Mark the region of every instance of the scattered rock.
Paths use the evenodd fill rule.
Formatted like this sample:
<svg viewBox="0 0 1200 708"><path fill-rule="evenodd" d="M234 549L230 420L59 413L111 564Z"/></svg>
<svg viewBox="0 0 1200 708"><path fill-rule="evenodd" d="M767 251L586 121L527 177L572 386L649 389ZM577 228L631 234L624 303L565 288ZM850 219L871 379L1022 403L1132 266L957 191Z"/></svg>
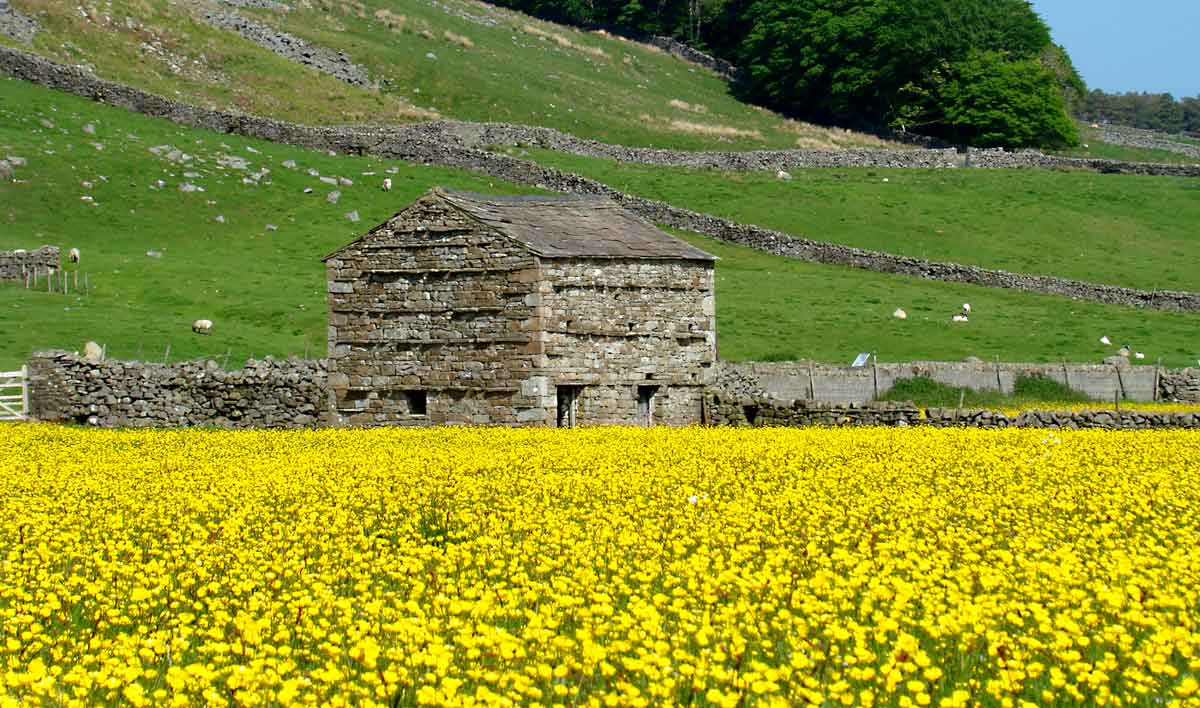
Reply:
<svg viewBox="0 0 1200 708"><path fill-rule="evenodd" d="M39 122L42 127L49 130L53 130L56 127L54 123L48 119L42 118Z"/></svg>
<svg viewBox="0 0 1200 708"><path fill-rule="evenodd" d="M278 228L275 224L271 224L269 223L267 224L266 225L265 230L269 232L274 232L278 230Z"/></svg>
<svg viewBox="0 0 1200 708"><path fill-rule="evenodd" d="M223 215L219 215L215 217L215 221L218 223L224 224L226 220L224 216Z"/></svg>
<svg viewBox="0 0 1200 708"><path fill-rule="evenodd" d="M81 186L85 189L91 189L94 187L94 183L90 181L86 180L81 182Z"/></svg>
<svg viewBox="0 0 1200 708"><path fill-rule="evenodd" d="M437 56L432 52L427 52L425 56L427 59L432 60L437 60Z"/></svg>
<svg viewBox="0 0 1200 708"><path fill-rule="evenodd" d="M187 193L191 193L200 191L204 191L202 188L194 184L187 182L180 184L178 188L180 192Z"/></svg>
<svg viewBox="0 0 1200 708"><path fill-rule="evenodd" d="M322 183L328 184L333 186L337 186L338 182L337 178L327 176L323 176L319 178Z"/></svg>
<svg viewBox="0 0 1200 708"><path fill-rule="evenodd" d="M320 175L319 171L313 168L309 168L307 171L307 175L314 177L319 177Z"/></svg>
<svg viewBox="0 0 1200 708"><path fill-rule="evenodd" d="M343 177L338 177L338 184L343 187L349 187L354 185L353 181L347 178Z"/></svg>
<svg viewBox="0 0 1200 708"><path fill-rule="evenodd" d="M296 161L291 159L281 162L282 166L289 169L296 169L297 165Z"/></svg>
<svg viewBox="0 0 1200 708"><path fill-rule="evenodd" d="M309 194L313 192L314 190L310 187L306 187L302 190L304 194Z"/></svg>
<svg viewBox="0 0 1200 708"><path fill-rule="evenodd" d="M336 204L340 198L342 192L335 190L328 193L326 199L327 203Z"/></svg>
<svg viewBox="0 0 1200 708"><path fill-rule="evenodd" d="M146 252L146 257L157 258L163 258L163 253L158 250L150 250Z"/></svg>
<svg viewBox="0 0 1200 708"><path fill-rule="evenodd" d="M791 174L783 170L778 170L776 174L776 179L783 181L790 181L793 179Z"/></svg>
<svg viewBox="0 0 1200 708"><path fill-rule="evenodd" d="M85 345L85 360L89 363L101 363L104 359L104 352L102 347L97 343L93 341L88 341Z"/></svg>
<svg viewBox="0 0 1200 708"><path fill-rule="evenodd" d="M21 167L26 166L27 162L25 158L12 155L7 155L5 160L9 163L14 167Z"/></svg>
<svg viewBox="0 0 1200 708"><path fill-rule="evenodd" d="M351 85L366 87L373 85L367 69L351 61L345 53L311 44L296 36L247 19L231 12L209 11L204 14L204 21L216 28L233 32L281 56L313 68Z"/></svg>
<svg viewBox="0 0 1200 708"><path fill-rule="evenodd" d="M355 223L360 222L360 216L357 210L346 213L345 216L350 222Z"/></svg>
<svg viewBox="0 0 1200 708"><path fill-rule="evenodd" d="M0 160L0 181L5 181L10 180L14 177L15 171L10 163L6 160Z"/></svg>
<svg viewBox="0 0 1200 708"><path fill-rule="evenodd" d="M87 123L82 127L82 131L86 134L91 135L95 135L96 131L95 125L91 123Z"/></svg>

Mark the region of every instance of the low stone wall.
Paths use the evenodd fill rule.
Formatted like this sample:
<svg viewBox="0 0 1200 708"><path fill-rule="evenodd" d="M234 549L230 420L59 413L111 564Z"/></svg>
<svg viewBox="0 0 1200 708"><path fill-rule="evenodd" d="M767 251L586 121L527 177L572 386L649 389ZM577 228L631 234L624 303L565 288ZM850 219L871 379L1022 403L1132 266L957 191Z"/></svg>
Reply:
<svg viewBox="0 0 1200 708"><path fill-rule="evenodd" d="M841 405L818 401L798 400L790 404L770 399L730 396L724 392L708 389L704 399L704 424L720 426L796 427L821 426L891 426L916 425L920 423L921 411L910 404L902 403L879 403L866 406L851 404Z"/></svg>
<svg viewBox="0 0 1200 708"><path fill-rule="evenodd" d="M1188 402L1200 402L1200 369L1194 368L1171 370L1164 371L1160 378L1160 395L1163 400L1168 400Z"/></svg>
<svg viewBox="0 0 1200 708"><path fill-rule="evenodd" d="M971 149L966 154L964 167L987 169L1052 169L1093 171L1108 174L1126 174L1155 176L1200 177L1200 164L1166 164L1129 162L1096 158L1077 158L1049 155L1030 150L1011 152L1000 150L981 150Z"/></svg>
<svg viewBox="0 0 1200 708"><path fill-rule="evenodd" d="M717 369L713 386L739 397L765 397L783 401L814 399L840 404L863 404L887 393L899 379L926 377L947 385L978 390L1012 391L1019 376L1038 376L1054 380L1100 401L1112 401L1117 393L1123 400L1142 401L1167 400L1200 401L1200 370L1169 371L1150 366L1120 366L1101 364L1054 364L939 362L885 363L856 368L806 362L721 363Z"/></svg>
<svg viewBox="0 0 1200 708"><path fill-rule="evenodd" d="M0 73L188 126L225 133L233 133L319 150L380 157L475 171L506 181L564 193L604 195L649 221L699 233L773 254L818 263L837 265L934 280L1041 293L1119 305L1175 311L1200 311L1200 293L1138 290L1050 276L1031 275L909 257L812 240L675 207L665 203L625 194L595 180L467 146L487 139L489 127L466 124L425 123L402 126L309 126L191 106L97 77L77 67L67 67L16 49L0 47ZM947 151L896 151L882 151L881 161L911 154L936 161L948 159ZM750 161L773 152L743 153L680 153L661 151L665 154L705 160L704 155L725 155ZM546 129L527 128L531 135L550 136ZM779 151L800 156L810 151ZM850 151L865 155L875 151ZM490 130L508 130L493 126Z"/></svg>
<svg viewBox="0 0 1200 708"><path fill-rule="evenodd" d="M27 273L36 273L43 275L50 271L57 271L60 266L60 249L55 246L45 245L33 251L22 250L6 251L0 251L0 280L23 280Z"/></svg>
<svg viewBox="0 0 1200 708"><path fill-rule="evenodd" d="M106 428L207 426L225 428L306 428L320 426L327 411L326 372L324 361L298 360L251 360L239 371L224 371L214 362L186 362L168 365L120 361L93 363L68 352L47 352L35 354L28 362L29 397L32 417L41 421L84 424Z"/></svg>
<svg viewBox="0 0 1200 708"><path fill-rule="evenodd" d="M368 71L360 65L353 63L345 53L313 45L293 35L244 18L232 12L210 11L204 14L205 21L214 28L235 32L246 39L290 60L306 65L349 84L364 87L372 85Z"/></svg>
<svg viewBox="0 0 1200 708"><path fill-rule="evenodd" d="M906 403L877 403L865 405L838 405L814 401L798 400L789 404L773 399L729 396L723 392L709 390L705 397L706 424L723 426L784 427L834 426L894 426L967 427L988 429L1019 428L1136 430L1149 429L1200 429L1200 414L1104 410L1086 411L1028 411L1014 417L986 410L932 408L923 410Z"/></svg>
<svg viewBox="0 0 1200 708"><path fill-rule="evenodd" d="M1200 162L1200 147L1194 144L1178 142L1171 139L1172 135L1165 133L1126 127L1117 127L1113 126L1104 129L1100 134L1100 139L1106 143L1121 146L1147 149L1164 150L1187 156Z"/></svg>

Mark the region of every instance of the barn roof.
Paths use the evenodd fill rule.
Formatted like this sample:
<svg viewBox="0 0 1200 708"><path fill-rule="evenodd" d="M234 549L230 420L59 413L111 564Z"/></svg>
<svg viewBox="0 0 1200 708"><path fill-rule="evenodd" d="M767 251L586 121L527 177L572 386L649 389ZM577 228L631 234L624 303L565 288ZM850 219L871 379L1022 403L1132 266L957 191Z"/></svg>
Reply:
<svg viewBox="0 0 1200 708"><path fill-rule="evenodd" d="M475 219L523 244L536 254L545 257L633 258L714 261L715 257L668 234L604 197L575 195L563 196L496 196L436 188L433 192Z"/></svg>

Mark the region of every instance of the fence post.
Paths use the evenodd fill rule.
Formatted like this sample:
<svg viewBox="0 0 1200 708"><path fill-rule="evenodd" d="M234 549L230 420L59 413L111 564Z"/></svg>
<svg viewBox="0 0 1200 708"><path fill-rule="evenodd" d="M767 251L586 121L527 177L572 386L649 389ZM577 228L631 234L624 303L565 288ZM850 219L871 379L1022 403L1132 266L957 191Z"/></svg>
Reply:
<svg viewBox="0 0 1200 708"><path fill-rule="evenodd" d="M22 414L25 420L31 420L28 387L28 372L27 365L22 364L21 371Z"/></svg>

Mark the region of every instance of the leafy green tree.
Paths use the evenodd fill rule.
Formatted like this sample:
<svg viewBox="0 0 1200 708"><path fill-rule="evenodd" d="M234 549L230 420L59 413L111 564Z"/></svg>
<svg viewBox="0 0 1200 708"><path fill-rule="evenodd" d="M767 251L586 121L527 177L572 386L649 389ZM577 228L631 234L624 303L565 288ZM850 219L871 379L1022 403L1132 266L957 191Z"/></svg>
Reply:
<svg viewBox="0 0 1200 708"><path fill-rule="evenodd" d="M1066 53L1052 44L1048 28L1024 0L757 0L746 15L755 21L741 47L740 63L748 73L742 95L792 115L857 127L878 128L903 124L905 117L921 116L920 127L935 135L955 136L974 133L939 122L950 114L949 108L935 105L956 76L984 69L1000 72L999 83L1012 84L1014 69L1004 66L1011 62L1039 77L1036 85L1049 76L1059 96L1053 111L1040 110L1040 92L1037 116L1052 123L1032 132L1029 125L1000 143L1025 146L1029 132L1071 141L1060 135L1064 89L1081 94L1084 88ZM994 106L978 106L979 111L1014 110L1033 107L1027 102L1008 100ZM1016 127L1035 118L1017 116L1006 122ZM980 92L975 99L985 100L1004 92Z"/></svg>
<svg viewBox="0 0 1200 708"><path fill-rule="evenodd" d="M941 66L921 85L909 85L903 93L911 100L899 109L900 115L914 124L934 128L939 136L951 141L985 147L1060 147L1078 145L1077 129L1066 112L1058 79L1052 71L1036 59L1010 60L1004 53L995 51L974 51L961 61Z"/></svg>

